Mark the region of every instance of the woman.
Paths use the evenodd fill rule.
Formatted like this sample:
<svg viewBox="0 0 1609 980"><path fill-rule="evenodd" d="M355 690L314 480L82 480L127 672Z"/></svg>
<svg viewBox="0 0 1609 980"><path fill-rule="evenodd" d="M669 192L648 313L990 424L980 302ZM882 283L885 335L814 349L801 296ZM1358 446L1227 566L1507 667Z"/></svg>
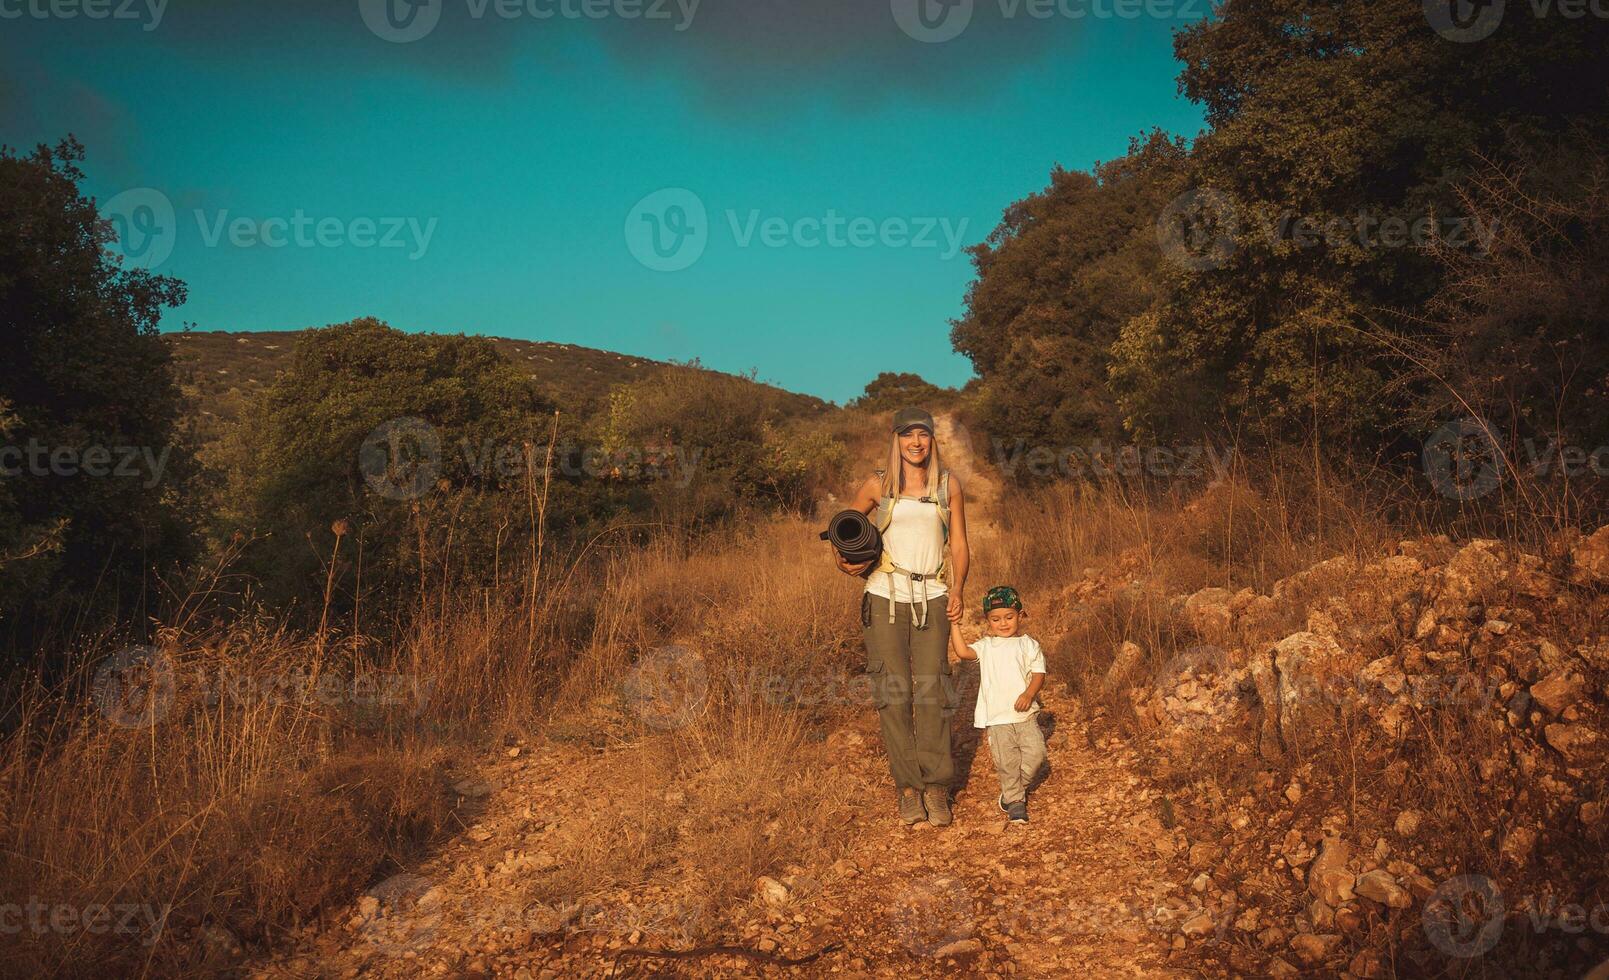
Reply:
<svg viewBox="0 0 1609 980"><path fill-rule="evenodd" d="M948 623L960 621L968 560L964 494L959 481L942 468L931 414L909 407L895 413L888 467L864 481L850 506L872 516L882 535L883 553L880 560L850 565L834 552L839 567L847 574L867 577L861 612L872 695L878 708L882 736L899 797L898 813L907 826L925 820L939 827L951 823L949 792L953 771L950 723L957 699L947 656Z"/></svg>

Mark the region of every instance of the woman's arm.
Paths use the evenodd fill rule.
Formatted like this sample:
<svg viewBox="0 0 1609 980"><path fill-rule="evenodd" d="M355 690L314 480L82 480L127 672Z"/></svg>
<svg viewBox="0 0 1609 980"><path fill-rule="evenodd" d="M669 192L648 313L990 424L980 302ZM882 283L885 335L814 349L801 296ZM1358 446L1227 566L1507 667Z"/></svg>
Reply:
<svg viewBox="0 0 1609 980"><path fill-rule="evenodd" d="M869 477L861 484L848 508L857 510L868 515L876 509L881 490L881 480L875 475ZM853 564L846 563L836 550L832 548L832 554L837 565L844 573L854 576L862 575L875 564L875 560Z"/></svg>
<svg viewBox="0 0 1609 980"><path fill-rule="evenodd" d="M958 477L952 473L950 477L949 498L950 514L949 543L951 554L952 581L948 592L947 618L953 623L960 623L964 608L964 589L969 567L969 552L967 534L964 490Z"/></svg>

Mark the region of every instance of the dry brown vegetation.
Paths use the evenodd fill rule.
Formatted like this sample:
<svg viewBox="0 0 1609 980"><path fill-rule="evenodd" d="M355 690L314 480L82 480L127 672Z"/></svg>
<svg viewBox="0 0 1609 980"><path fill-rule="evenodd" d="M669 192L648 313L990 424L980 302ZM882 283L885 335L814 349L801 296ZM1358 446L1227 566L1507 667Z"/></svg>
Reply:
<svg viewBox="0 0 1609 980"><path fill-rule="evenodd" d="M453 586L445 569L414 617L388 638L354 634L344 622L309 636L264 616L204 625L205 581L184 598L150 648L84 651L62 684L23 683L8 694L11 723L0 749L0 876L17 903L44 902L43 926L28 924L0 949L0 972L13 975L165 975L226 965L233 942L268 943L408 863L463 826L477 804L464 785L487 746L536 732L619 750L575 804L592 814L570 847L565 871L529 897L554 904L581 902L590 894L667 879L706 904L726 901L787 855L821 848L845 800L823 742L828 719L852 708L852 693L811 685L825 665L846 663L858 639L853 605L806 521L757 515L737 519L723 534L625 526L541 562L535 577L515 563L492 587ZM112 908L114 923L92 931L77 924L80 912ZM117 927L116 909L138 910L139 932ZM73 909L73 925L52 926L49 907ZM684 694L696 711L678 716Z"/></svg>
<svg viewBox="0 0 1609 980"><path fill-rule="evenodd" d="M566 855L561 868L530 880L520 901L561 913L599 896L639 895L638 907L692 909L677 925L681 939L698 940L722 909L751 899L757 876L833 862L856 788L826 738L863 706L851 681L861 654L849 584L825 560L811 520L742 518L718 533L616 531L580 553L544 558L533 588L527 568L488 588L432 586L433 596L404 632L385 644L337 629L301 636L264 619L203 627L189 614L160 632L154 723L114 724L92 684L103 660L87 657L65 688L18 692L0 766L0 874L16 894L76 908L138 906L161 923L133 935L53 928L7 943L0 970L45 975L213 971L236 961L230 943L272 944L416 859L475 820L477 760L537 733L585 752L568 818L544 845ZM1217 482L1061 484L1004 500L990 568L1005 570L1027 597L1036 635L1060 635L1050 668L1069 682L1084 715L1143 749L1171 800L1160 821L1223 849L1210 897L1233 888L1240 918L1261 899L1259 929L1192 952L1201 964L1263 969L1270 953L1260 942L1268 927L1302 919L1310 896L1274 865L1329 835L1388 840L1426 877L1500 867L1518 815L1539 831L1555 877L1596 847L1577 814L1534 792L1504 809L1480 760L1503 759L1516 738L1535 751L1540 736L1496 730L1488 702L1437 703L1414 719L1420 730L1400 745L1381 741L1367 710L1338 704L1331 738L1307 741L1293 730L1279 759L1258 754L1261 714L1245 665L1278 638L1313 625L1312 610L1367 591L1355 568L1408 549L1428 568L1448 563L1458 544L1429 537L1399 498L1373 497L1303 458L1252 472L1244 463ZM1178 738L1158 704L1181 676L1218 691L1244 711ZM1254 629L1237 605L1235 633L1210 637L1187 597L1211 587L1274 596ZM1400 976L1417 921L1365 907L1373 917L1348 936L1345 952L1374 950ZM1589 586L1583 604L1563 605L1519 625L1568 649L1602 630ZM1508 670L1523 684L1538 678L1483 647L1475 671ZM1424 815L1416 840L1391 837L1394 817L1405 809ZM1551 882L1579 900L1602 883L1580 875ZM1114 654L1128 641L1140 655L1114 675ZM1550 879L1514 873L1505 883L1537 890ZM1277 816L1234 829L1225 822L1245 812ZM1293 782L1305 792L1300 805L1279 803Z"/></svg>

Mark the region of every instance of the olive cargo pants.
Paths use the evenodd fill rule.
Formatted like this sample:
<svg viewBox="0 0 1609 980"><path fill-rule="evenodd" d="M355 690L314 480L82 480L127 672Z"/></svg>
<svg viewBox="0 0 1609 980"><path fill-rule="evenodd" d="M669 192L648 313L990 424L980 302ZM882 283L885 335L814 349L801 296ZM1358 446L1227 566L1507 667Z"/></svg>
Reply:
<svg viewBox="0 0 1609 980"><path fill-rule="evenodd" d="M946 616L947 596L928 599L926 626L920 629L913 623L911 604L896 603L895 622L889 623L889 600L867 593L862 598L862 622L867 652L866 670L872 697L878 711L882 737L896 788L922 790L932 786L948 788L954 774L951 747L951 719L959 699L948 661L949 622Z"/></svg>

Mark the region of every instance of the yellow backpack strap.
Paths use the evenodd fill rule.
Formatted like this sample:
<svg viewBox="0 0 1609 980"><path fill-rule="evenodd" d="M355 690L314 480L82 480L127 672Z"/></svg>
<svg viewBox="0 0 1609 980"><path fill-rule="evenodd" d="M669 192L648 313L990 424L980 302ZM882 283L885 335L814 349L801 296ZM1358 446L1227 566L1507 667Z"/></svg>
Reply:
<svg viewBox="0 0 1609 980"><path fill-rule="evenodd" d="M891 522L894 498L887 495L885 486L883 494L879 497L876 511L873 520L874 525L880 533L886 531ZM874 470L874 472L880 483L884 480L886 470Z"/></svg>

